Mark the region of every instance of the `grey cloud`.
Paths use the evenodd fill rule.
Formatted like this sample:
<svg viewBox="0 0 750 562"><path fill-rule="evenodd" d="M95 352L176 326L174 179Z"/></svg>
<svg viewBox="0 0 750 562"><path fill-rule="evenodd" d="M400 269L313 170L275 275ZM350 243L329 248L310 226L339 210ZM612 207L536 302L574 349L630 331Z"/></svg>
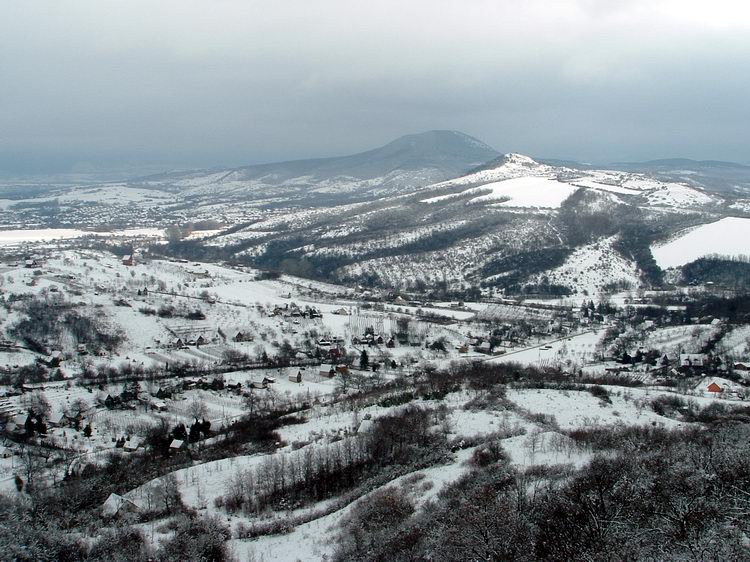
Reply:
<svg viewBox="0 0 750 562"><path fill-rule="evenodd" d="M408 3L325 0L317 2L163 1L75 1L53 3L28 0L4 2L0 8L0 170L19 172L65 170L84 162L108 166L149 164L177 167L236 165L275 160L349 153L370 148L406 133L430 129L458 129L480 138L500 150L516 150L539 156L603 161L677 156L728 159L750 163L747 98L750 93L750 46L746 40L749 25L743 5L719 0L704 14L697 2L598 2L569 0L536 2L417 0Z"/></svg>

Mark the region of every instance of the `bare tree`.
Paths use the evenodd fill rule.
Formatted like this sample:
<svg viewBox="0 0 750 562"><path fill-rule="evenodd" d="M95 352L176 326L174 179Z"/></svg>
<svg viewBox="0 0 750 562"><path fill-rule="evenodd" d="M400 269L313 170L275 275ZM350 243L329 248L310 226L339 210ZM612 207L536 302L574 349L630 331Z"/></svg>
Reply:
<svg viewBox="0 0 750 562"><path fill-rule="evenodd" d="M40 391L34 391L34 392L23 397L22 402L25 410L31 410L36 415L44 417L48 416L51 410L51 406L44 393Z"/></svg>
<svg viewBox="0 0 750 562"><path fill-rule="evenodd" d="M161 505L166 513L173 514L181 504L181 495L179 489L179 483L175 473L169 473L158 480L155 484L153 496L156 505Z"/></svg>
<svg viewBox="0 0 750 562"><path fill-rule="evenodd" d="M205 418L208 412L208 409L205 402L196 396L193 398L188 407L188 413L194 418L198 420Z"/></svg>
<svg viewBox="0 0 750 562"><path fill-rule="evenodd" d="M37 482L42 477L46 463L46 459L38 454L35 450L27 446L22 447L18 456L21 468L20 472L25 482L26 491L29 491L33 489Z"/></svg>

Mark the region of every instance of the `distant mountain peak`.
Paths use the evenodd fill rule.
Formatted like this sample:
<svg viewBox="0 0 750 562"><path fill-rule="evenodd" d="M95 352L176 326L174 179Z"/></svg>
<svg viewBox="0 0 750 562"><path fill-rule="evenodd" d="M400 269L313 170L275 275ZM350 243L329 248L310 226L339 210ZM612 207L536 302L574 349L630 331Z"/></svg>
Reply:
<svg viewBox="0 0 750 562"><path fill-rule="evenodd" d="M505 167L519 167L531 169L535 169L544 166L530 157L519 153L515 153L511 152L500 156L485 163L471 170L467 175L475 174L479 172L494 170Z"/></svg>
<svg viewBox="0 0 750 562"><path fill-rule="evenodd" d="M530 157L519 153L515 153L511 152L506 154L502 157L503 164L515 164L529 166L539 166L539 163Z"/></svg>
<svg viewBox="0 0 750 562"><path fill-rule="evenodd" d="M423 132L405 135L394 140L381 147L368 152L399 150L406 150L417 155L431 155L442 154L448 156L460 156L466 154L476 154L485 160L496 157L497 151L482 141L459 131L451 130L432 130Z"/></svg>
<svg viewBox="0 0 750 562"><path fill-rule="evenodd" d="M293 195L298 198L317 193L330 200L338 195L347 198L404 192L463 175L476 166L498 157L499 152L470 135L453 130L433 130L400 137L380 147L351 155L253 165L224 170L216 170L187 174L167 174L154 178L146 178L147 181L161 181L197 194L214 196L230 194L235 197L247 197L249 193L272 193L277 197Z"/></svg>

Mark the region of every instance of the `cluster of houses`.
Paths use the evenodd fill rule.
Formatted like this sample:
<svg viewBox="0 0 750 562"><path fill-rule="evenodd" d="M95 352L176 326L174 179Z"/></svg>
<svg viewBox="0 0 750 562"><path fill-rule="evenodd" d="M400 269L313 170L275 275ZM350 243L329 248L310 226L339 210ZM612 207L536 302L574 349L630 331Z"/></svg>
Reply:
<svg viewBox="0 0 750 562"><path fill-rule="evenodd" d="M214 342L215 339L203 334L200 334L196 337L187 336L178 338L169 342L167 347L174 349L186 349L190 347L198 347L209 344ZM242 340L245 341L253 341L251 340Z"/></svg>
<svg viewBox="0 0 750 562"><path fill-rule="evenodd" d="M241 383L231 384L227 383L221 378L208 379L200 376L200 378L186 378L162 386L152 395L142 393L133 385L126 386L120 394L113 396L109 393L104 400L104 406L109 409L135 409L136 405L140 404L153 410L166 411L168 406L165 400L172 399L177 395L187 391L196 389L217 391L225 390L241 392L242 388Z"/></svg>
<svg viewBox="0 0 750 562"><path fill-rule="evenodd" d="M74 414L69 412L62 411L50 413L46 416L32 412L14 414L9 417L5 426L5 433L8 438L15 440L22 440L27 438L35 433L46 434L49 427L50 428L74 427L78 429L87 413L86 411L79 411Z"/></svg>
<svg viewBox="0 0 750 562"><path fill-rule="evenodd" d="M318 308L307 306L301 308L294 303L286 303L282 305L275 305L271 312L271 316L290 318L308 318L313 319L318 318L322 318L322 313Z"/></svg>
<svg viewBox="0 0 750 562"><path fill-rule="evenodd" d="M391 336L386 339L384 336L372 333L367 333L362 336L354 336L351 343L355 346L367 346L371 347L384 345L388 348L396 348L396 342L393 336Z"/></svg>

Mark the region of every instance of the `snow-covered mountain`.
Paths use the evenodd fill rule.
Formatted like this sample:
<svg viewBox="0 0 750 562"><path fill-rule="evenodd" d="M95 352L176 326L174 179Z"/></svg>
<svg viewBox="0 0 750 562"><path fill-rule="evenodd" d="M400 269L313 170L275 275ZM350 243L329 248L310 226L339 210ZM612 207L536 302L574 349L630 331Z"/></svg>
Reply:
<svg viewBox="0 0 750 562"><path fill-rule="evenodd" d="M729 217L750 220L750 198L710 189L697 180L685 181L662 172L594 168L567 162L539 161L516 152L500 156L484 143L456 131L436 131L403 137L380 148L351 156L243 167L230 170L165 174L135 181L50 189L31 198L11 191L0 199L0 218L8 228L48 227L114 229L190 225L211 231L167 247L166 251L181 258L231 261L344 283L402 289L437 286L457 291L481 284L511 293L587 295L607 288L655 284L661 279L660 258L654 259L657 249L680 232ZM724 254L713 245L711 253Z"/></svg>
<svg viewBox="0 0 750 562"><path fill-rule="evenodd" d="M457 176L496 157L497 151L471 136L455 131L436 130L402 137L376 149L347 156L263 164L219 171L164 174L143 179L147 185L175 188L184 196L228 196L232 198L245 198L259 194L276 196L346 198L351 196L384 195L411 190Z"/></svg>
<svg viewBox="0 0 750 562"><path fill-rule="evenodd" d="M323 276L340 282L376 285L401 289L413 286L459 286L481 283L515 292L589 295L609 286L632 287L656 281L660 270L653 263L649 245L677 231L737 210L737 203L704 189L635 172L575 168L542 163L522 154L511 153L497 158L458 177L356 204L287 210L204 242L216 251L249 260L260 266L285 268L302 275Z"/></svg>

